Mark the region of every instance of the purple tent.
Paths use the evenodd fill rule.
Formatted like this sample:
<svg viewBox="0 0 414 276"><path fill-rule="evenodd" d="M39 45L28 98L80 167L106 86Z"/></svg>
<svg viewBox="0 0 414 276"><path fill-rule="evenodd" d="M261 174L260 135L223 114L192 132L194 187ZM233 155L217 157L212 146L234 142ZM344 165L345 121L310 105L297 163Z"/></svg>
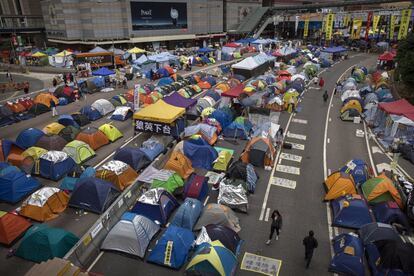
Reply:
<svg viewBox="0 0 414 276"><path fill-rule="evenodd" d="M197 100L183 97L179 93L175 92L174 93L170 95L163 98L164 101L169 104L175 106L185 108L189 108L193 106L197 103Z"/></svg>

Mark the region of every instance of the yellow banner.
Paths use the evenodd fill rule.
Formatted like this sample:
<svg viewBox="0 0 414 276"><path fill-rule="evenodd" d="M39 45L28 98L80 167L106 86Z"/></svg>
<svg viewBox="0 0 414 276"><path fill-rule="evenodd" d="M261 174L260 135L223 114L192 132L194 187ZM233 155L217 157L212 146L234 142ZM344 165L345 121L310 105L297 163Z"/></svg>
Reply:
<svg viewBox="0 0 414 276"><path fill-rule="evenodd" d="M374 33L374 35L377 31L378 25L380 19L380 15L377 15L373 16L373 25L372 29Z"/></svg>
<svg viewBox="0 0 414 276"><path fill-rule="evenodd" d="M323 16L322 26L321 31L324 32L325 32L325 28L326 24L327 16Z"/></svg>
<svg viewBox="0 0 414 276"><path fill-rule="evenodd" d="M307 16L305 17L304 26L304 30L303 37L308 37L309 23L309 16Z"/></svg>
<svg viewBox="0 0 414 276"><path fill-rule="evenodd" d="M360 39L360 35L362 24L362 19L353 19L353 22L351 35L351 39Z"/></svg>
<svg viewBox="0 0 414 276"><path fill-rule="evenodd" d="M406 38L407 36L409 25L410 20L411 16L411 9L407 9L402 11L401 18L400 26L398 34L398 40L401 40Z"/></svg>
<svg viewBox="0 0 414 276"><path fill-rule="evenodd" d="M343 21L344 19L343 24L344 25L342 26L347 27L349 26L350 16L349 15L345 15Z"/></svg>
<svg viewBox="0 0 414 276"><path fill-rule="evenodd" d="M330 13L327 17L326 24L326 40L331 40L333 31L334 14Z"/></svg>
<svg viewBox="0 0 414 276"><path fill-rule="evenodd" d="M391 15L390 22L390 31L389 36L391 41L394 37L395 26L397 17L396 15Z"/></svg>

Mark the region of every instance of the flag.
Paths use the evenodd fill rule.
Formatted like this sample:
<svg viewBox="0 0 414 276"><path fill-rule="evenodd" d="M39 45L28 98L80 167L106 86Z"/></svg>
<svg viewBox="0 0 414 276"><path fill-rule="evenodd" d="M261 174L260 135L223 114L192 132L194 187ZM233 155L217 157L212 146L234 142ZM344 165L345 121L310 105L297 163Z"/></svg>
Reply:
<svg viewBox="0 0 414 276"><path fill-rule="evenodd" d="M397 15L391 15L390 20L390 28L389 32L390 30L389 36L390 40L393 40L394 36L395 26L397 17L395 16Z"/></svg>
<svg viewBox="0 0 414 276"><path fill-rule="evenodd" d="M400 26L398 34L398 40L406 39L409 26L409 24L411 16L411 9L405 9L407 10L403 10L402 13L401 17Z"/></svg>
<svg viewBox="0 0 414 276"><path fill-rule="evenodd" d="M362 19L358 19L354 18L353 21L351 36L351 39L358 39L360 38L360 34L362 25Z"/></svg>
<svg viewBox="0 0 414 276"><path fill-rule="evenodd" d="M306 37L308 37L309 23L309 16L308 14L305 18L304 25L304 32L303 36Z"/></svg>
<svg viewBox="0 0 414 276"><path fill-rule="evenodd" d="M376 33L378 28L378 24L380 20L381 15L380 17L380 15L376 15L374 16L373 17L373 31L375 36Z"/></svg>
<svg viewBox="0 0 414 276"><path fill-rule="evenodd" d="M325 29L326 40L331 40L332 36L333 28L334 14L331 13L327 15L326 24L326 31Z"/></svg>

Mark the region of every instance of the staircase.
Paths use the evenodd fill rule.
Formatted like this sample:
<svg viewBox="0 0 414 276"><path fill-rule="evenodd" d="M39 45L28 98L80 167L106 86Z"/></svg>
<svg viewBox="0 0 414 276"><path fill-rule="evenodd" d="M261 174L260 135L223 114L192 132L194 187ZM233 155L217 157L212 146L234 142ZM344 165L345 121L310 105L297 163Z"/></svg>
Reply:
<svg viewBox="0 0 414 276"><path fill-rule="evenodd" d="M236 30L230 31L229 32L229 33L240 34L247 34L252 32L255 30L265 14L269 11L269 7L258 7L258 8L248 15L239 25Z"/></svg>
<svg viewBox="0 0 414 276"><path fill-rule="evenodd" d="M257 27L254 31L253 33L254 33L252 37L257 39L258 38L259 38L261 34L269 24L273 23L273 19L270 15L261 25L259 21L259 23ZM265 18L265 16L262 17Z"/></svg>

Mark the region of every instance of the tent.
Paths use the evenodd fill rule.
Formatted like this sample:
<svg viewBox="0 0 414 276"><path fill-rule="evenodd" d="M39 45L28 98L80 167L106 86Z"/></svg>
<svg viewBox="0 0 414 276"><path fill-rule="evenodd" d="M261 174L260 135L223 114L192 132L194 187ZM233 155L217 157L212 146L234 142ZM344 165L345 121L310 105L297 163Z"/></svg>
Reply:
<svg viewBox="0 0 414 276"><path fill-rule="evenodd" d="M188 109L189 108L193 106L197 103L197 100L195 99L190 98L186 98L182 96L177 92L175 92L170 95L168 95L162 99L168 104L174 106Z"/></svg>
<svg viewBox="0 0 414 276"><path fill-rule="evenodd" d="M414 275L414 245L409 242L404 242L401 240L381 240L379 241L375 241L374 243L377 248L379 252L380 258L379 264L382 269L386 269L399 270L403 273L407 275Z"/></svg>
<svg viewBox="0 0 414 276"><path fill-rule="evenodd" d="M162 100L160 100L144 108L134 114L134 119L157 122L166 123L171 124L177 119L185 113L185 109L180 107L176 107L172 105L168 104Z"/></svg>
<svg viewBox="0 0 414 276"><path fill-rule="evenodd" d="M80 131L80 130L72 126L68 126L64 128L59 132L59 136L63 138L66 142L70 142L74 140L77 135Z"/></svg>
<svg viewBox="0 0 414 276"><path fill-rule="evenodd" d="M220 95L224 97L236 98L240 96L244 91L245 86L243 85L245 84L240 84L236 86L225 91Z"/></svg>
<svg viewBox="0 0 414 276"><path fill-rule="evenodd" d="M38 174L40 173L39 162L40 157L44 154L48 152L48 151L42 148L36 147L31 147L27 149L21 154L24 157L31 157L34 161L34 166L32 171L34 174Z"/></svg>
<svg viewBox="0 0 414 276"><path fill-rule="evenodd" d="M218 139L217 134L217 128L214 126L209 125L204 123L203 123L198 124L189 126L184 129L184 137L190 137L194 135L201 135L203 139L209 143L211 145L213 145L217 140Z"/></svg>
<svg viewBox="0 0 414 276"><path fill-rule="evenodd" d="M105 145L109 144L109 141L107 137L103 132L98 129L94 127L87 127L77 134L76 139L77 140L81 141L87 144L94 150L96 150Z"/></svg>
<svg viewBox="0 0 414 276"><path fill-rule="evenodd" d="M3 212L5 211L0 211L0 243L6 245L10 245L23 234L26 230L32 226L32 224L22 217L13 213Z"/></svg>
<svg viewBox="0 0 414 276"><path fill-rule="evenodd" d="M355 99L351 100L350 100L344 104L340 111L342 113L350 109L354 109L358 111L360 113L362 113L362 108L360 102L357 100L353 100Z"/></svg>
<svg viewBox="0 0 414 276"><path fill-rule="evenodd" d="M377 177L369 179L362 185L362 191L364 195L368 202L373 203L377 203L392 200L396 202L401 209L403 209L403 203L401 199L401 196L398 191L391 179L390 179L383 173Z"/></svg>
<svg viewBox="0 0 414 276"><path fill-rule="evenodd" d="M157 156L163 152L164 152L165 148L164 144L156 138L155 137L151 137L151 138L143 142L140 148L140 150L144 153L146 157L149 161L153 161Z"/></svg>
<svg viewBox="0 0 414 276"><path fill-rule="evenodd" d="M113 142L117 140L122 137L123 137L123 135L116 127L111 124L107 124L100 125L99 129L102 133L103 132L110 142Z"/></svg>
<svg viewBox="0 0 414 276"><path fill-rule="evenodd" d="M90 167L84 168L83 166L77 165L65 176L65 177L59 186L60 189L68 192L72 192L73 191L76 184L80 179L88 177L95 177L96 171L94 167Z"/></svg>
<svg viewBox="0 0 414 276"><path fill-rule="evenodd" d="M19 147L13 142L9 140L4 139L0 139L0 162L5 161L6 161L9 155L11 154L15 154L20 155L24 150Z"/></svg>
<svg viewBox="0 0 414 276"><path fill-rule="evenodd" d="M209 189L208 183L208 179L207 177L195 174L191 174L191 176L185 181L184 196L186 198L190 198L197 199L200 201L204 202L204 201L208 195Z"/></svg>
<svg viewBox="0 0 414 276"><path fill-rule="evenodd" d="M100 119L102 116L100 112L98 110L91 106L87 105L88 106L84 106L80 111L80 113L86 116L90 121L94 121Z"/></svg>
<svg viewBox="0 0 414 276"><path fill-rule="evenodd" d="M184 179L186 179L193 173L194 169L193 169L191 160L184 155L184 154L179 151L173 151L170 156L164 168L164 169L169 170L175 171L177 173Z"/></svg>
<svg viewBox="0 0 414 276"><path fill-rule="evenodd" d="M115 224L106 237L101 246L101 250L106 250L120 252L139 257L144 258L146 250L149 245L151 240L161 228L158 225L149 219L143 216L128 212L125 212L122 216L120 221Z"/></svg>
<svg viewBox="0 0 414 276"><path fill-rule="evenodd" d="M101 168L96 171L96 177L107 181L112 183L115 187L122 191L123 190L130 185L134 183L138 175L129 165L121 161L116 160L112 160L105 163Z"/></svg>
<svg viewBox="0 0 414 276"><path fill-rule="evenodd" d="M127 52L131 54L141 54L146 53L146 51L137 47L136 47L129 49Z"/></svg>
<svg viewBox="0 0 414 276"><path fill-rule="evenodd" d="M332 225L335 226L341 227L358 229L365 224L373 222L372 218L370 214L369 209L367 205L362 197L358 195L348 195L339 197L331 201L331 205L333 213Z"/></svg>
<svg viewBox="0 0 414 276"><path fill-rule="evenodd" d="M361 227L358 231L358 233L363 242L365 246L373 242L383 240L400 240L400 237L398 233L391 225L382 223L373 222L365 225Z"/></svg>
<svg viewBox="0 0 414 276"><path fill-rule="evenodd" d="M41 222L47 221L55 218L62 212L66 209L69 199L69 195L62 191L57 188L49 187L43 187L29 196L23 203L19 212L19 214L25 217Z"/></svg>
<svg viewBox="0 0 414 276"><path fill-rule="evenodd" d="M42 114L47 112L50 111L50 107L49 107L46 105L38 103L36 103L30 107L28 111L30 115L31 114L34 115L34 116Z"/></svg>
<svg viewBox="0 0 414 276"><path fill-rule="evenodd" d="M192 230L200 215L202 210L203 205L199 200L191 198L186 198L183 204L181 204L177 211L172 219L171 224L169 225L174 225L178 227L185 228L191 231L193 231Z"/></svg>
<svg viewBox="0 0 414 276"><path fill-rule="evenodd" d="M240 238L237 233L228 227L222 225L210 224L202 228L196 241L196 244L199 245L205 242L209 242L218 240L228 249L232 251L236 256L239 254L240 247L243 241Z"/></svg>
<svg viewBox="0 0 414 276"><path fill-rule="evenodd" d="M71 114L72 117L77 124L81 127L82 127L90 123L90 121L87 116L78 112Z"/></svg>
<svg viewBox="0 0 414 276"><path fill-rule="evenodd" d="M248 202L246 188L246 183L242 181L238 180L231 180L225 179L219 183L219 194L217 198L217 203L228 206L230 208L239 210L239 211L247 213L248 209Z"/></svg>
<svg viewBox="0 0 414 276"><path fill-rule="evenodd" d="M273 166L273 161L276 155L276 151L273 146L269 138L253 137L248 143L245 148L241 156L241 160L245 163L250 163L254 166L261 167L269 166Z"/></svg>
<svg viewBox="0 0 414 276"><path fill-rule="evenodd" d="M84 142L76 140L73 140L75 141L70 142L64 147L63 152L64 152L70 156L76 163L76 164L80 164L92 158L96 155L94 151L89 145Z"/></svg>
<svg viewBox="0 0 414 276"><path fill-rule="evenodd" d="M341 120L346 121L353 121L355 117L359 117L361 115L358 109L350 108L342 112L340 116Z"/></svg>
<svg viewBox="0 0 414 276"><path fill-rule="evenodd" d="M120 121L124 121L132 117L133 112L132 111L130 107L124 106L119 106L115 108L115 110L111 116L112 121L113 120Z"/></svg>
<svg viewBox="0 0 414 276"><path fill-rule="evenodd" d="M251 164L247 163L248 164L241 162L243 161L237 160L239 161L234 162L226 172L226 176L230 179L239 179L245 181L247 184L247 189L250 193L254 193L258 179L258 176L254 168Z"/></svg>
<svg viewBox="0 0 414 276"><path fill-rule="evenodd" d="M50 136L53 135L58 135L62 129L63 130L65 127L65 126L60 124L56 122L54 122L45 126L42 130L44 133L45 134Z"/></svg>
<svg viewBox="0 0 414 276"><path fill-rule="evenodd" d="M214 160L218 157L217 151L207 142L201 138L196 139L192 139L186 140L177 144L176 149L180 147L182 142L183 151L184 155L189 158L194 168L203 168L207 170L211 170L213 165Z"/></svg>
<svg viewBox="0 0 414 276"><path fill-rule="evenodd" d="M215 241L203 243L198 247L193 257L189 263L186 268L186 273L193 275L214 275L227 276L234 275L237 267L237 259L233 252L225 247L220 241L216 240Z"/></svg>
<svg viewBox="0 0 414 276"><path fill-rule="evenodd" d="M81 128L80 127L77 123L73 118L71 115L60 115L57 122L65 126L71 125L77 128Z"/></svg>
<svg viewBox="0 0 414 276"><path fill-rule="evenodd" d="M16 145L21 148L24 149L34 146L45 133L42 131L36 128L29 128L20 132L16 139Z"/></svg>
<svg viewBox="0 0 414 276"><path fill-rule="evenodd" d="M397 223L409 230L411 227L405 215L395 202L391 201L386 201L388 202L383 202L376 204L372 207L373 212L377 222L385 223L390 224Z"/></svg>
<svg viewBox="0 0 414 276"><path fill-rule="evenodd" d="M16 119L15 118L12 111L7 107L6 106L0 105L0 127L1 127L12 124L14 123Z"/></svg>
<svg viewBox="0 0 414 276"><path fill-rule="evenodd" d="M236 139L248 140L249 136L250 133L253 127L252 123L246 118L240 116L235 119L230 125L223 129L223 131L222 136Z"/></svg>
<svg viewBox="0 0 414 276"><path fill-rule="evenodd" d="M79 238L69 232L59 228L52 228L44 224L38 224L33 226L27 231L15 253L15 255L24 259L35 262L40 262L57 257L61 258L78 242Z"/></svg>
<svg viewBox="0 0 414 276"><path fill-rule="evenodd" d="M237 233L241 230L238 217L235 214L229 207L220 204L210 203L205 206L201 215L197 223L194 228L195 231L201 230L202 226L205 226L209 224L213 224L222 225L228 227Z"/></svg>
<svg viewBox="0 0 414 276"><path fill-rule="evenodd" d="M51 107L51 101L52 101L56 104L54 105L58 105L59 101L56 97L49 93L40 93L36 95L33 100L34 104L41 104L49 108Z"/></svg>
<svg viewBox="0 0 414 276"><path fill-rule="evenodd" d="M169 267L173 268L178 269L187 261L188 254L193 245L194 241L194 235L190 230L172 225L170 225L158 241L154 248L152 250L147 260L150 262Z"/></svg>
<svg viewBox="0 0 414 276"><path fill-rule="evenodd" d="M61 151L65 146L67 142L66 141L66 140L61 137L57 135L53 135L49 136L44 135L36 142L35 146L46 149L46 150L51 151Z"/></svg>
<svg viewBox="0 0 414 276"><path fill-rule="evenodd" d="M69 202L69 206L80 209L87 210L100 214L104 212L112 203L116 199L120 193L112 184L104 180L98 178L92 177L86 177L79 180L76 184L73 191Z"/></svg>
<svg viewBox="0 0 414 276"><path fill-rule="evenodd" d="M355 234L351 233L352 234L341 234L335 237L333 240L334 255L329 266L329 271L336 273L357 276L361 276L365 275L365 270L363 261L364 257L364 248L361 240Z"/></svg>
<svg viewBox="0 0 414 276"><path fill-rule="evenodd" d="M172 194L180 194L184 185L184 182L182 178L176 173L172 174L167 180L163 181L165 180L154 179L151 185L151 188L162 188Z"/></svg>
<svg viewBox="0 0 414 276"><path fill-rule="evenodd" d="M112 103L105 99L99 99L92 103L91 107L95 109L103 116L107 115L107 114L112 112L116 109L115 108L112 104ZM90 120L92 120L91 118Z"/></svg>
<svg viewBox="0 0 414 276"><path fill-rule="evenodd" d="M167 222L169 217L172 213L179 205L174 196L162 188L153 188L142 194L138 201L135 205L131 210L131 212L142 215L152 220L158 224L165 225Z"/></svg>
<svg viewBox="0 0 414 276"><path fill-rule="evenodd" d="M147 158L144 152L143 153L140 149L133 147L125 147L117 150L113 158L114 160L118 160L123 162L127 164L132 167L135 171L138 171L147 166L150 162Z"/></svg>
<svg viewBox="0 0 414 276"><path fill-rule="evenodd" d="M40 175L43 177L54 180L54 181L58 180L66 175L76 164L74 160L66 153L62 151L49 151L42 155L39 160Z"/></svg>
<svg viewBox="0 0 414 276"><path fill-rule="evenodd" d="M347 194L357 194L354 181L352 175L343 172L337 171L328 176L324 183L327 191L327 193L324 198L324 200L331 200Z"/></svg>
<svg viewBox="0 0 414 276"><path fill-rule="evenodd" d="M92 72L92 75L95 76L100 76L104 77L112 75L116 74L115 73L114 71L110 70L106 67L102 67Z"/></svg>
<svg viewBox="0 0 414 276"><path fill-rule="evenodd" d="M343 172L347 174L351 174L354 181L357 186L361 185L363 183L369 179L369 173L367 164L363 160L359 159L353 159L348 162L345 166L340 169L340 172Z"/></svg>
<svg viewBox="0 0 414 276"><path fill-rule="evenodd" d="M6 202L15 203L17 202L40 187L40 183L35 179L27 175L23 172L19 171L13 171L6 174L0 176L0 200Z"/></svg>

